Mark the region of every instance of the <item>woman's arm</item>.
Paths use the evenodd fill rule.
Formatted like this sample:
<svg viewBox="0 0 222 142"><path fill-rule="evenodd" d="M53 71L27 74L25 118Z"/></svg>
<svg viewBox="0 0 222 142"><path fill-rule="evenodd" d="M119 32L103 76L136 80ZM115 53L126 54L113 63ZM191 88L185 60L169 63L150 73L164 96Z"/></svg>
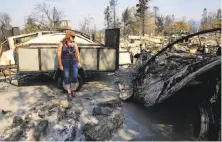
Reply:
<svg viewBox="0 0 222 142"><path fill-rule="evenodd" d="M62 48L62 43L59 43L57 50L57 54L58 62L60 70L63 70L62 59L61 61Z"/></svg>
<svg viewBox="0 0 222 142"><path fill-rule="evenodd" d="M77 62L78 60L78 65L81 66L80 59L80 55L78 47L76 43L75 42L75 47Z"/></svg>

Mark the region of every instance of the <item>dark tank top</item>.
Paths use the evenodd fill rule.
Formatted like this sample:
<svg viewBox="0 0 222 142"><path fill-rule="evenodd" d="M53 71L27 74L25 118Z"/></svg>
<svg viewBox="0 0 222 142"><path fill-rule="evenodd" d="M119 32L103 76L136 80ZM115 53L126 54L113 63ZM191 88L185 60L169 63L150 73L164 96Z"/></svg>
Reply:
<svg viewBox="0 0 222 142"><path fill-rule="evenodd" d="M74 46L74 44L71 44L70 47L65 47L69 45L65 44L65 42L63 39L62 44L62 59L76 59L76 52Z"/></svg>

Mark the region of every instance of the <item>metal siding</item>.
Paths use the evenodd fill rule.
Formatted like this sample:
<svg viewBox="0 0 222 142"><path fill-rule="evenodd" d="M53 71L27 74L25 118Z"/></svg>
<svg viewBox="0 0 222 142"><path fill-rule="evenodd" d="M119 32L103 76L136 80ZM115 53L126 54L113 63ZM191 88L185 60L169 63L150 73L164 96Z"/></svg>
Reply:
<svg viewBox="0 0 222 142"><path fill-rule="evenodd" d="M114 49L107 49L103 48L105 49L100 49L100 53L99 64L99 70L102 71L111 70L115 70L116 58L116 50Z"/></svg>
<svg viewBox="0 0 222 142"><path fill-rule="evenodd" d="M120 35L120 28L115 28L117 29L106 29L105 32L105 46L107 47L111 47L116 49L116 62L115 69L118 70L119 68L119 51Z"/></svg>
<svg viewBox="0 0 222 142"><path fill-rule="evenodd" d="M57 62L57 53L56 48L44 48L46 49L41 49L41 69L42 71L46 71L55 70L58 65Z"/></svg>
<svg viewBox="0 0 222 142"><path fill-rule="evenodd" d="M87 49L81 48L80 53L81 61L82 67L83 65L84 70L97 70L97 49Z"/></svg>
<svg viewBox="0 0 222 142"><path fill-rule="evenodd" d="M20 59L18 59L19 65L19 71L39 71L39 64L38 53L38 49L22 49L22 48L18 50L18 54L19 54L18 58Z"/></svg>

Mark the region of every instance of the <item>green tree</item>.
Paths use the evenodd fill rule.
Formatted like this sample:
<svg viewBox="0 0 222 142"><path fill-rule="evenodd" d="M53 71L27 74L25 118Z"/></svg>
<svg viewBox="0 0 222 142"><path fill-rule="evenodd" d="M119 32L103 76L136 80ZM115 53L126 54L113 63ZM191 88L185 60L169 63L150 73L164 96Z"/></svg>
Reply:
<svg viewBox="0 0 222 142"><path fill-rule="evenodd" d="M159 15L155 18L157 19L155 25L156 23L157 29L158 34L159 33L163 32L164 28L164 20L163 16Z"/></svg>
<svg viewBox="0 0 222 142"><path fill-rule="evenodd" d="M117 24L116 11L117 2L119 1L116 0L110 0L109 5L110 3L110 7L113 13L113 28L116 28L117 27L116 22Z"/></svg>
<svg viewBox="0 0 222 142"><path fill-rule="evenodd" d="M135 7L131 7L130 9L130 13L132 20L128 26L127 25L127 30L128 34L136 35L140 35L141 30L141 26L140 22L141 24L141 20L137 15L136 17L137 13L137 9Z"/></svg>
<svg viewBox="0 0 222 142"><path fill-rule="evenodd" d="M131 13L129 8L128 7L123 11L122 16L123 28L124 32L123 30L124 36L126 33L126 27L130 24L132 23Z"/></svg>
<svg viewBox="0 0 222 142"><path fill-rule="evenodd" d="M105 25L109 30L110 26L111 22L112 22L112 18L110 12L110 8L108 5L104 12L105 18L104 17L105 21Z"/></svg>
<svg viewBox="0 0 222 142"><path fill-rule="evenodd" d="M159 9L157 6L154 6L153 10L154 10L155 23L157 26L157 17Z"/></svg>
<svg viewBox="0 0 222 142"><path fill-rule="evenodd" d="M187 22L179 21L181 22L177 22L170 24L168 28L169 32L169 33L173 34L176 33L180 33L182 31L188 31L186 32L190 31L190 27L188 23Z"/></svg>
<svg viewBox="0 0 222 142"><path fill-rule="evenodd" d="M207 10L208 9L204 8L201 21L201 25L202 27L207 24L208 24L207 11Z"/></svg>
<svg viewBox="0 0 222 142"><path fill-rule="evenodd" d="M217 21L221 21L221 9L218 9L217 12Z"/></svg>
<svg viewBox="0 0 222 142"><path fill-rule="evenodd" d="M146 18L145 20L146 14L146 12L148 8L148 6L147 6L149 1L151 0L139 0L139 4L136 5L137 9L138 7L137 12L137 16L141 19L142 23L142 34L144 37L145 33L145 22Z"/></svg>
<svg viewBox="0 0 222 142"><path fill-rule="evenodd" d="M24 28L22 32L25 34L33 32L36 32L40 30L41 29L40 26L38 26L35 22L35 20L31 17L29 16L26 21L25 24Z"/></svg>
<svg viewBox="0 0 222 142"><path fill-rule="evenodd" d="M211 25L209 24L203 24L202 26L201 24L200 30L206 30L211 28Z"/></svg>

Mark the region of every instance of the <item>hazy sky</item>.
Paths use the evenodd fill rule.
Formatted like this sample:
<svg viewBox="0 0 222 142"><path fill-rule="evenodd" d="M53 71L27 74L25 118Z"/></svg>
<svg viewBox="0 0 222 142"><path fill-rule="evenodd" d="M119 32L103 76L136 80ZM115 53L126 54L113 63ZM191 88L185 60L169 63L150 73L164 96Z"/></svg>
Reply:
<svg viewBox="0 0 222 142"><path fill-rule="evenodd" d="M4 12L9 14L12 19L12 26L23 26L25 18L31 13L36 4L39 4L44 2L51 5L57 7L61 12L62 10L65 16L64 19L70 20L70 24L73 29L78 29L81 22L83 22L84 17L86 17L90 14L94 18L94 22L96 25L97 29L104 29L104 10L109 3L109 0L0 0L1 5L0 8L0 12ZM170 15L174 14L176 19L180 19L184 16L186 16L186 20L192 19L196 20L200 20L204 8L207 8L208 12L215 11L221 7L221 0L152 0L150 3L150 8L157 6L160 8L159 12L164 15ZM127 7L131 7L137 4L138 0L118 0L118 4L117 8L118 16L120 17L123 10Z"/></svg>

